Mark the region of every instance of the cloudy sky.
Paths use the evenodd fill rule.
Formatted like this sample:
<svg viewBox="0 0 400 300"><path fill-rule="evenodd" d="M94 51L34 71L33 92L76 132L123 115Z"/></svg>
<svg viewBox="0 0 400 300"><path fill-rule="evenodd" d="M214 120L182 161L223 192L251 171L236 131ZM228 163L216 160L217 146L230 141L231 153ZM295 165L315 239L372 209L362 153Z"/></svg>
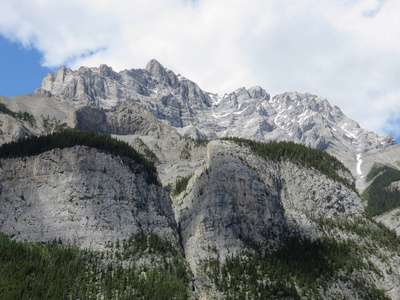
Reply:
<svg viewBox="0 0 400 300"><path fill-rule="evenodd" d="M24 76L39 88L41 80L49 70L55 70L62 64L75 69L82 65L95 66L105 63L117 70L137 68L143 68L150 59L155 58L168 68L196 82L205 90L222 94L244 86L260 85L272 95L287 91L309 92L326 98L365 128L383 134L393 134L399 142L400 132L400 4L397 0L195 0L14 0L0 0L0 64L0 94L10 96L29 92L22 89L22 82L11 79ZM12 80L17 87L10 91ZM4 84L7 77L10 84Z"/></svg>

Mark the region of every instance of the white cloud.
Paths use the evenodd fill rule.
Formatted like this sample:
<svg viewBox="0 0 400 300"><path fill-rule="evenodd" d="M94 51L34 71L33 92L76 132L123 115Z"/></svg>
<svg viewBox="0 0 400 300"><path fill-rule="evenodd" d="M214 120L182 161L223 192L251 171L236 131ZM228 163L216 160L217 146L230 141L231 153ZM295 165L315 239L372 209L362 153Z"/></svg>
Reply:
<svg viewBox="0 0 400 300"><path fill-rule="evenodd" d="M242 86L262 85L271 94L287 91L309 92L323 96L361 124L365 128L383 133L390 131L400 135L400 129L393 126L400 113L400 87L398 83L400 62L400 39L398 35L400 20L396 15L400 8L400 2L395 0L269 0L233 0L228 2L221 0L122 0L116 1L106 0L70 1L52 0L0 0L3 15L0 19L0 34L29 46L33 46L43 53L43 65L52 67L65 64L77 69L80 65L95 66L105 63L117 70L135 68L143 68L149 59L156 58L165 66L195 81L206 90L222 93L231 91Z"/></svg>

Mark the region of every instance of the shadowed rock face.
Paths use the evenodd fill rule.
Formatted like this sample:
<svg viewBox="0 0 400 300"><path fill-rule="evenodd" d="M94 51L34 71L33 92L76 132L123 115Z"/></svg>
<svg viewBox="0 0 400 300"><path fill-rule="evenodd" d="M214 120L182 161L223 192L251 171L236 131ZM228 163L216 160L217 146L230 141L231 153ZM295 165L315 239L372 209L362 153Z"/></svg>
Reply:
<svg viewBox="0 0 400 300"><path fill-rule="evenodd" d="M173 127L162 123L149 112L141 106L132 102L126 102L110 109L105 109L94 106L86 106L79 108L68 117L64 125L79 130L87 130L102 133L106 133L118 135L129 135L131 134L152 136L156 138L176 139L180 139L180 136Z"/></svg>
<svg viewBox="0 0 400 300"><path fill-rule="evenodd" d="M180 136L173 127L163 123L141 106L131 102L127 102L123 104L106 111L107 121L111 126L111 133L123 135L129 134L146 135L153 136L157 138L175 139L179 139Z"/></svg>
<svg viewBox="0 0 400 300"><path fill-rule="evenodd" d="M75 118L76 122L75 129L80 130L85 130L104 133L111 133L111 127L107 121L107 117L105 112L102 108L96 107L87 106L76 110L75 114L76 114Z"/></svg>

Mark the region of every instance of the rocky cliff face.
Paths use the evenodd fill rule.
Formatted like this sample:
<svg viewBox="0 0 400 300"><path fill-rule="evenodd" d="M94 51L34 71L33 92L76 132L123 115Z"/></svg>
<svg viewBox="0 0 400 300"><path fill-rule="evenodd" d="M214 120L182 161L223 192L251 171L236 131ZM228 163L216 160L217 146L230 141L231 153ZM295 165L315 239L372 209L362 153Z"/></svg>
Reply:
<svg viewBox="0 0 400 300"><path fill-rule="evenodd" d="M265 251L274 253L284 247L287 238L292 236L313 240L328 238L346 241L350 240L361 249L368 249L368 254L362 250L363 259L370 262L372 270L367 272L362 266L357 270L366 282L361 288L351 282L361 276L353 274L329 284L329 290L318 296L327 299L341 295L352 297L363 297L363 288L372 286L384 291L394 300L399 296L400 260L397 252L382 245L372 247L373 240L358 231L349 231L342 224L362 224L359 230L377 227L363 217L364 203L351 188L316 171L288 160L274 161L261 157L245 145L241 146L233 142L216 140L206 143L188 139L172 140L161 140L151 136L140 137L133 135L124 137L135 144L147 143L149 149L154 150L157 156L161 180L166 184L190 176L187 186L170 201L168 193L158 185L148 183L143 173L133 172L121 159L88 147L80 146L61 150L55 149L36 156L1 160L0 230L18 240L33 241L47 241L55 239L84 248L103 250L107 242L127 239L140 232L156 234L182 244L186 259L194 276L195 297L206 299L226 296L204 271L204 262L217 256L221 263L242 254L244 250L253 251L252 245L258 245ZM352 182L351 174L342 169L338 174L346 180ZM308 292L304 287L297 292L305 297ZM265 276L259 280L271 280Z"/></svg>
<svg viewBox="0 0 400 300"><path fill-rule="evenodd" d="M260 251L279 251L287 238L293 236L314 240L333 239L337 241L352 241L362 249L367 246L369 253L357 259L370 261L375 271L367 273L359 269L368 284L386 292L387 297L395 299L400 295L398 288L400 269L391 267L398 265L400 257L396 251L390 250L380 244L369 249L367 245L375 241L369 234L359 232L367 227L377 231L376 226L364 217L364 203L354 190L312 169L302 167L292 161L284 160L277 162L261 157L245 146L240 146L232 142L215 140L190 151L192 155L186 158L178 169L170 169L170 175L177 178L190 177L186 188L172 199L179 231L187 260L195 277L195 285L198 292L206 299L225 296L212 287L211 280L204 272L204 262L217 258L221 265L227 259L243 255L243 250L253 251L252 245L261 245ZM346 295L351 298L367 297L358 287L353 285L347 280L332 282L325 294L318 294L320 298L328 299ZM350 172L340 171L340 176L349 181L354 183ZM167 168L169 160L159 159L159 169ZM204 153L205 160L199 160L199 153ZM354 232L355 224L363 224ZM304 291L301 287L298 292L305 297ZM334 224L331 228L325 224ZM353 273L353 280L358 277ZM190 145L183 148L191 149Z"/></svg>
<svg viewBox="0 0 400 300"><path fill-rule="evenodd" d="M377 217L376 216L376 220L397 233L397 235L400 235L400 208L398 208L392 210Z"/></svg>
<svg viewBox="0 0 400 300"><path fill-rule="evenodd" d="M145 70L126 70L116 73L110 67L103 65L98 68L91 68L81 67L77 72L63 66L56 74L49 74L43 81L41 91L50 92L51 95L60 97L72 105L79 107L92 105L109 108L129 100L137 101L159 119L166 120L171 126L180 127L189 125L198 113L211 105L211 100L194 82L181 78L181 80L171 71L167 71L155 60L151 60Z"/></svg>
<svg viewBox="0 0 400 300"><path fill-rule="evenodd" d="M161 122L153 115L141 106L132 102L126 102L110 109L104 109L99 107L89 106L85 106L78 109L70 114L63 124L65 126L79 130L83 130L120 135L130 135L134 134L139 135L152 136L156 138L171 139L180 139L181 137L174 128Z"/></svg>
<svg viewBox="0 0 400 300"><path fill-rule="evenodd" d="M32 157L9 159L1 159L0 164L0 231L19 240L32 241L50 241L54 239L83 248L92 249L103 249L107 242L119 239L128 239L140 231L151 233L177 240L175 222L168 193L159 186L147 183L146 178L143 174L133 172L121 159L88 147L78 146L62 150L57 149Z"/></svg>
<svg viewBox="0 0 400 300"><path fill-rule="evenodd" d="M364 208L362 201L356 193L316 171L304 169L289 161L284 161L277 163L261 158L244 146L225 141L211 141L207 148L207 159L203 165L196 169L185 191L174 200L177 211L177 218L187 256L194 270L199 261L203 259L208 247L217 247L222 259L227 255L234 253L245 246L246 241L251 241L272 247L279 245L279 238L288 233L297 233L314 238L320 235L311 217L337 218L339 217L354 218L362 215Z"/></svg>

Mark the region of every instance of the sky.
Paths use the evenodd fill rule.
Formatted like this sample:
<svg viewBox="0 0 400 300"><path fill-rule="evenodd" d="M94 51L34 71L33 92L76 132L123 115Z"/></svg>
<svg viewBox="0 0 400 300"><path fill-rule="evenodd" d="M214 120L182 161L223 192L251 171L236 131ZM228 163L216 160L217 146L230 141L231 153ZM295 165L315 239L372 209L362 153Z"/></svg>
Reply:
<svg viewBox="0 0 400 300"><path fill-rule="evenodd" d="M222 95L243 87L261 86L271 95L289 91L308 92L326 98L333 105L339 106L346 115L354 119L364 128L384 135L391 134L400 142L400 17L400 1L392 0L162 0L0 0L0 95L12 96L34 92L48 72L55 72L62 64L76 70L81 66L96 67L105 63L116 70L144 68L149 60L156 58L163 66L196 82L204 90Z"/></svg>

